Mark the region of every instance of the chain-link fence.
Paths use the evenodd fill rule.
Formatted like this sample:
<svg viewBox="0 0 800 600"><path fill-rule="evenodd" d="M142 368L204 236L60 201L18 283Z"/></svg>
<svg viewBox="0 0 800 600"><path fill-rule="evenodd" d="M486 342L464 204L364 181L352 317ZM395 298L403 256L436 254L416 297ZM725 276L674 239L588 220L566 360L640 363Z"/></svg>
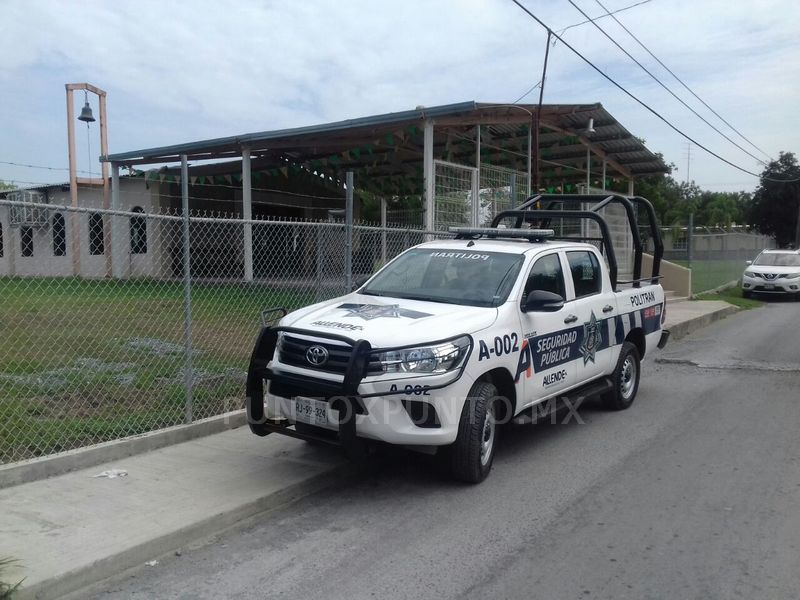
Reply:
<svg viewBox="0 0 800 600"><path fill-rule="evenodd" d="M529 197L528 174L503 167L485 164L481 164L479 190L480 202L478 220L478 226L490 226L493 219L497 214L505 210L510 210L523 203Z"/></svg>
<svg viewBox="0 0 800 600"><path fill-rule="evenodd" d="M775 248L774 239L740 227L723 228L700 226L691 226L688 224L662 228L662 237L665 248L664 259L692 269L692 293L697 294L717 288L740 279L746 266L746 261L754 259L762 249Z"/></svg>
<svg viewBox="0 0 800 600"><path fill-rule="evenodd" d="M168 427L242 408L247 364L264 308L281 306L290 310L346 293L345 224L291 220L243 220L227 215L183 215L46 206L47 219L19 221L12 227L8 215L18 203L0 199L0 461L6 463ZM422 230L353 226L352 281L358 282L408 247L431 237ZM252 230L252 281L245 281L245 236ZM185 271L185 247L189 249L190 277Z"/></svg>
<svg viewBox="0 0 800 600"><path fill-rule="evenodd" d="M434 230L447 231L449 227L458 226L469 226L473 224L473 216L477 202L475 195L478 185L478 172L477 168L436 160L434 164L435 177L434 196Z"/></svg>

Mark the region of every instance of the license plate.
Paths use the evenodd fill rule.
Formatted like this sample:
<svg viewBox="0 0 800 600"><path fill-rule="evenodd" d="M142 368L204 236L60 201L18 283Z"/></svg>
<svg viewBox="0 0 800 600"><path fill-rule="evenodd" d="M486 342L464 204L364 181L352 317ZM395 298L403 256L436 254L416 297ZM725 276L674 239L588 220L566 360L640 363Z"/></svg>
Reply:
<svg viewBox="0 0 800 600"><path fill-rule="evenodd" d="M333 422L334 416L329 404L326 402L310 398L297 397L292 400L292 417L297 421L319 426L328 426Z"/></svg>
<svg viewBox="0 0 800 600"><path fill-rule="evenodd" d="M775 288L774 284L765 284L764 286L765 290L774 290Z"/></svg>

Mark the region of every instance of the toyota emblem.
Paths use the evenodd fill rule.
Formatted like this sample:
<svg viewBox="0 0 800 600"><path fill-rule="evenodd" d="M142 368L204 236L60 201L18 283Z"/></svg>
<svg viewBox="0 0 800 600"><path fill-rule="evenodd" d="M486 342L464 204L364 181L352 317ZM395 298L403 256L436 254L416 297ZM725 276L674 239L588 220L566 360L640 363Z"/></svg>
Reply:
<svg viewBox="0 0 800 600"><path fill-rule="evenodd" d="M325 364L329 357L328 350L324 347L317 345L315 345L308 348L305 355L308 363L314 366L321 366Z"/></svg>

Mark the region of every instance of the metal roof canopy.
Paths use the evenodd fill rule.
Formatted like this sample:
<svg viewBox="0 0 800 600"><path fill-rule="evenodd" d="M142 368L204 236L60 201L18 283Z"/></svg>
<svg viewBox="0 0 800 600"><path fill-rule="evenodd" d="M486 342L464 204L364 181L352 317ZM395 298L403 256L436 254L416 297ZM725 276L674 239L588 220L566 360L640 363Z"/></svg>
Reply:
<svg viewBox="0 0 800 600"><path fill-rule="evenodd" d="M511 104L462 102L297 128L266 131L101 156L101 160L122 165L176 163L185 153L190 161L239 158L246 147L262 169L290 165L311 165L332 155L338 156L334 171L358 170L373 178L420 175L423 158L423 128L426 121L434 121L434 157L475 165L475 127L481 124L481 157L486 162L525 171L527 167L528 131L537 110L537 104ZM542 179L585 180L587 146L613 171L627 179L668 172L666 164L606 111L600 103L590 104L543 105L540 122L539 145ZM594 120L594 133L585 132L590 119ZM228 163L232 171L240 169L239 162ZM366 146L370 148L370 152L349 152Z"/></svg>

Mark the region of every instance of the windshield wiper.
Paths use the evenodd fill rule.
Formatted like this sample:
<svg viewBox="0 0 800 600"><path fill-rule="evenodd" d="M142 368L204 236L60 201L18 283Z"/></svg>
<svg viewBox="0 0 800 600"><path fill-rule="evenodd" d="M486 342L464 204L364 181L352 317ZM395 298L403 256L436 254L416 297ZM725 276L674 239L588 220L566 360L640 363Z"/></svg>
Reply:
<svg viewBox="0 0 800 600"><path fill-rule="evenodd" d="M397 297L405 299L431 302L438 303L474 306L479 306L481 305L455 298L447 298L438 296L418 295L397 295Z"/></svg>

